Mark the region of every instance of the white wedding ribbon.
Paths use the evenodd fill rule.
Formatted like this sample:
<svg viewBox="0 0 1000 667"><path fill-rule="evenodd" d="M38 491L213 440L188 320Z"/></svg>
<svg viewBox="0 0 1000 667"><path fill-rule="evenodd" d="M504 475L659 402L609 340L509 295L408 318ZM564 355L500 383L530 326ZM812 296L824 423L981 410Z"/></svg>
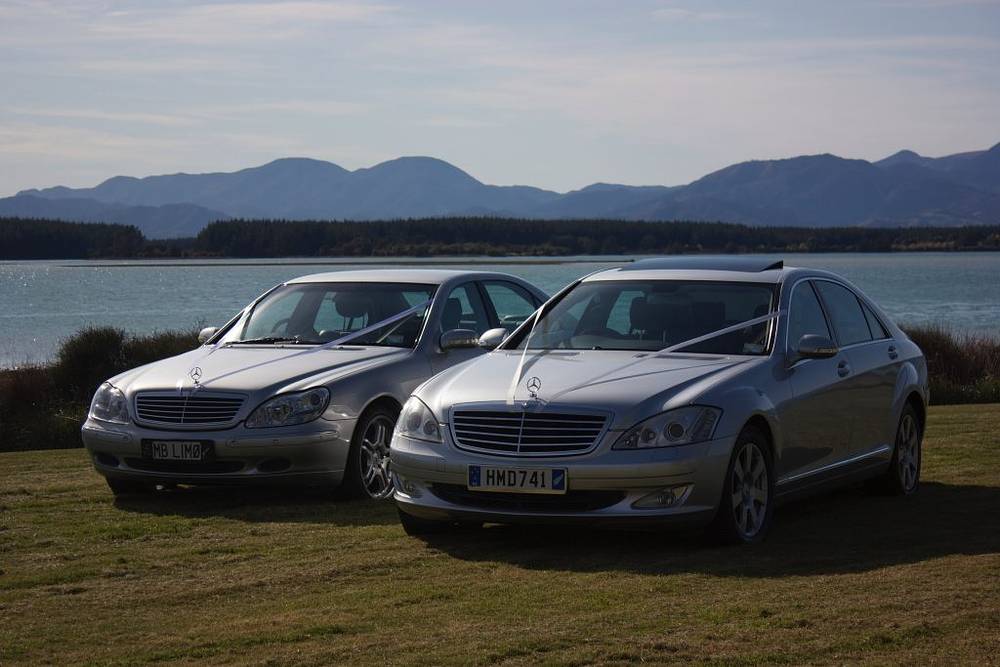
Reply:
<svg viewBox="0 0 1000 667"><path fill-rule="evenodd" d="M547 301L541 305L531 317L531 326L524 340L524 346L517 366L508 389L506 402L508 406L513 405L517 388L522 378L525 360L531 339L534 333L536 325L545 313L546 309L560 300L567 293L578 285L592 273L587 276L571 283L566 286ZM516 334L517 330L512 335Z"/></svg>
<svg viewBox="0 0 1000 667"><path fill-rule="evenodd" d="M273 363L282 362L295 357L337 347L377 330L402 320L430 306L434 299L429 299L423 302L373 324L340 337L327 343L299 351L293 354L276 359L271 359L252 366L245 367L224 374L203 382L195 381L196 386L203 387L210 382L219 380L230 375ZM238 344L239 340L213 344L206 353L193 363L188 372L189 378L193 370L205 359L221 347L229 347L233 342ZM178 391L182 390L185 381L183 377L177 384Z"/></svg>
<svg viewBox="0 0 1000 667"><path fill-rule="evenodd" d="M716 337L773 320L784 314L785 310L779 310L707 333L675 344L649 354L644 354L631 362L589 379L585 382L568 388L548 398L546 402L555 401L562 396L599 381L613 374L619 373L641 363L648 358L673 353L679 350ZM508 392L507 404L512 405L515 399L514 395L520 383L529 342L540 315L532 325L532 329L525 341L525 347L523 351L510 388ZM550 350L540 350L535 355L539 357Z"/></svg>

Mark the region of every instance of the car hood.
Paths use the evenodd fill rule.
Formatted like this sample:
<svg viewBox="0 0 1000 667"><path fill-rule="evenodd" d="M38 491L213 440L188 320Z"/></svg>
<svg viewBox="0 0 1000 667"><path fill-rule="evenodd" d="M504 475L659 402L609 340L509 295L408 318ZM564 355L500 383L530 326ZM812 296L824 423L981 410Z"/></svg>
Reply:
<svg viewBox="0 0 1000 667"><path fill-rule="evenodd" d="M345 347L328 349L256 345L211 348L203 347L187 353L155 362L122 374L110 381L128 394L146 390L172 390L190 388L194 385L193 375L199 375L198 380L203 390L270 394L298 390L329 383L346 376L405 357L412 352L407 349L376 347Z"/></svg>
<svg viewBox="0 0 1000 667"><path fill-rule="evenodd" d="M536 391L538 403L551 407L562 405L609 411L615 415L613 428L625 428L653 414L692 402L707 389L763 360L759 357L723 357L689 356L597 350L551 351L526 355L519 383L513 396L517 402L531 399L526 384L536 377L541 387ZM512 383L522 356L520 352L497 351L438 374L416 392L442 421L448 421L452 405L477 402L503 403L508 400Z"/></svg>

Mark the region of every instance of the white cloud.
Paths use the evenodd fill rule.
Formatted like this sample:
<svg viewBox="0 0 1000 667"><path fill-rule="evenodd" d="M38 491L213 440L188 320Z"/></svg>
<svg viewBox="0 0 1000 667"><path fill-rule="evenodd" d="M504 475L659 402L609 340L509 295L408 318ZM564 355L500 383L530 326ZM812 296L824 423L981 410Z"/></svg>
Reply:
<svg viewBox="0 0 1000 667"><path fill-rule="evenodd" d="M677 7L662 7L653 10L652 15L655 19L663 21L720 21L736 19L742 17L739 14L730 12L708 11Z"/></svg>
<svg viewBox="0 0 1000 667"><path fill-rule="evenodd" d="M219 3L182 7L129 9L110 12L100 17L89 25L89 32L102 38L167 42L212 44L254 41L273 41L293 39L328 29L333 25L367 22L392 11L390 6L352 2L291 1L284 2L242 3Z"/></svg>
<svg viewBox="0 0 1000 667"><path fill-rule="evenodd" d="M150 125L179 126L189 126L197 123L198 119L190 116L159 113L129 112L110 111L95 109L58 109L15 107L7 107L5 111L14 115L36 118L47 118L108 121L123 123L136 123Z"/></svg>

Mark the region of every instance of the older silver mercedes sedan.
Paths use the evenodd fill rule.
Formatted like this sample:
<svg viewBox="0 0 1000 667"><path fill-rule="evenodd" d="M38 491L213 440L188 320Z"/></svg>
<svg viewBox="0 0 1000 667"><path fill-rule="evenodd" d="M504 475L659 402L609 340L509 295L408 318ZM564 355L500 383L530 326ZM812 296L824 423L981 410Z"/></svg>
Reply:
<svg viewBox="0 0 1000 667"><path fill-rule="evenodd" d="M861 291L837 275L755 258L682 257L646 260L590 275L560 291L492 353L437 375L417 389L404 406L389 451L402 526L413 535L464 523L545 521L702 523L723 542L750 543L764 539L777 499L832 483L865 480L896 494L912 494L918 486L928 390L926 363L919 348Z"/></svg>
<svg viewBox="0 0 1000 667"><path fill-rule="evenodd" d="M530 316L547 297L533 285L513 276L500 273L432 270L369 270L323 273L290 280L262 294L221 329L204 329L199 349L122 373L100 385L81 433L95 467L115 494L151 492L159 486L253 482L284 482L325 485L352 496L388 497L392 490L388 469L388 446L401 403L429 376L485 352L478 344L481 335L495 344Z"/></svg>

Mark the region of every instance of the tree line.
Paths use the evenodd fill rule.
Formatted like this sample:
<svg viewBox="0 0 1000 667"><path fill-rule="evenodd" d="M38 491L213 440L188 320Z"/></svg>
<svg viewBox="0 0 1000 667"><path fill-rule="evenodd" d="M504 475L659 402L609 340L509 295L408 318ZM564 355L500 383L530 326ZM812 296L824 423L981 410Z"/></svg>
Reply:
<svg viewBox="0 0 1000 667"><path fill-rule="evenodd" d="M77 223L54 220L11 218L0 218L0 259L82 259L108 257L136 257L141 255L148 242L137 227L129 225L96 223Z"/></svg>
<svg viewBox="0 0 1000 667"><path fill-rule="evenodd" d="M869 227L810 228L790 227L752 227L735 224L691 221L645 222L610 220L550 220L454 217L363 222L337 221L231 220L211 223L193 239L148 240L133 226L30 219L0 218L0 259L84 258L227 257L303 257L342 256L355 257L501 255L556 256L585 255L777 252L869 252L945 250L1000 250L1000 226L883 228Z"/></svg>

